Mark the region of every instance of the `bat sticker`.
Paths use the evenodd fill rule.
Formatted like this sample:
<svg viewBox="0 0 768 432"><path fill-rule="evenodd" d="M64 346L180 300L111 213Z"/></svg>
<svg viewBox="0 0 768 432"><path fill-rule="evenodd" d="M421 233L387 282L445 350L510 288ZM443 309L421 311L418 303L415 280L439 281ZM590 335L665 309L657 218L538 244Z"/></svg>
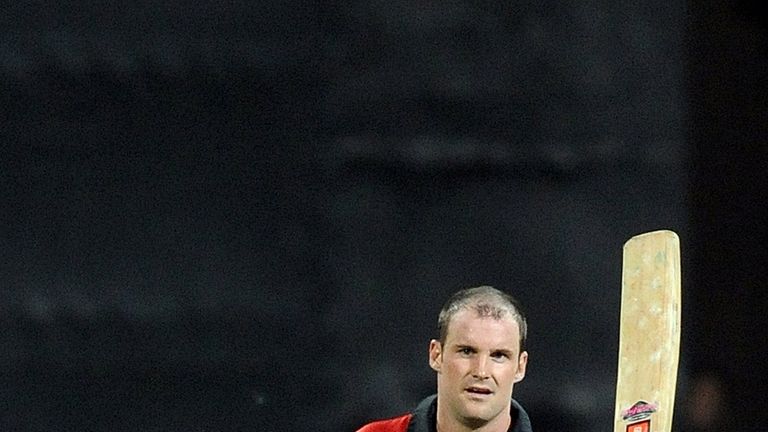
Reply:
<svg viewBox="0 0 768 432"><path fill-rule="evenodd" d="M657 404L650 403L640 400L630 407L622 411L622 419L626 421L633 421L645 419L649 417L658 410ZM628 431L635 432L634 430L628 429Z"/></svg>

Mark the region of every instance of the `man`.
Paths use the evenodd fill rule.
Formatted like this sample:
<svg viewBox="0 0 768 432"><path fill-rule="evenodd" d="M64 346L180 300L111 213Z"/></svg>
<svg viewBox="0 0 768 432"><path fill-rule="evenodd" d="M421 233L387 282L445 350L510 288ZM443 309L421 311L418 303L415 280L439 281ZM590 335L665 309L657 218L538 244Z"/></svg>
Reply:
<svg viewBox="0 0 768 432"><path fill-rule="evenodd" d="M459 291L450 298L441 311L438 320L439 340L431 340L429 347L429 364L437 373L437 394L424 399L412 412L395 418L373 422L362 427L358 432L532 432L530 421L525 411L512 397L513 386L525 377L528 354L525 350L527 327L525 316L514 298L492 287L482 286Z"/></svg>

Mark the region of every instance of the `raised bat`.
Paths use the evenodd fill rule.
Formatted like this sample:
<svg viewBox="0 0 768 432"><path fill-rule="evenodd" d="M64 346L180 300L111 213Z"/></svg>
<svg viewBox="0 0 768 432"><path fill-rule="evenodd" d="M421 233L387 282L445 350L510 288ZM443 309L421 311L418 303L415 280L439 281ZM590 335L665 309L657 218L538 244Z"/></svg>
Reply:
<svg viewBox="0 0 768 432"><path fill-rule="evenodd" d="M615 404L614 432L671 432L676 387L681 327L681 282L679 238L673 231L662 230L636 235L624 243L623 252L622 285L618 368Z"/></svg>

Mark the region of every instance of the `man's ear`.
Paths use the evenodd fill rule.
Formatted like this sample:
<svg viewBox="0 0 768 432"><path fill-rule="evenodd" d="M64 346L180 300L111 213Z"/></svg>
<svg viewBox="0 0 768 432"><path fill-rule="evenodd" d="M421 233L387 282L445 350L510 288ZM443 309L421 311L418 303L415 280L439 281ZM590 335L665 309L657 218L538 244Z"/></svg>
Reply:
<svg viewBox="0 0 768 432"><path fill-rule="evenodd" d="M442 362L442 349L441 345L439 341L433 339L430 341L429 350L429 363L431 368L440 374Z"/></svg>
<svg viewBox="0 0 768 432"><path fill-rule="evenodd" d="M517 372L515 376L514 382L517 383L523 380L525 376L527 366L528 354L526 350L520 353L518 360L518 368Z"/></svg>

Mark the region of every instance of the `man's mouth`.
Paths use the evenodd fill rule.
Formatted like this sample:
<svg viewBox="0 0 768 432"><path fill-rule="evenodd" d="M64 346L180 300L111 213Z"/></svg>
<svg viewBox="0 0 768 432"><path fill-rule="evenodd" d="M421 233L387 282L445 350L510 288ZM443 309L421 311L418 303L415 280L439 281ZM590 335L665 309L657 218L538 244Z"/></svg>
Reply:
<svg viewBox="0 0 768 432"><path fill-rule="evenodd" d="M475 395L489 395L493 393L490 389L482 387L476 387L472 386L474 387L469 387L464 390L469 393Z"/></svg>

